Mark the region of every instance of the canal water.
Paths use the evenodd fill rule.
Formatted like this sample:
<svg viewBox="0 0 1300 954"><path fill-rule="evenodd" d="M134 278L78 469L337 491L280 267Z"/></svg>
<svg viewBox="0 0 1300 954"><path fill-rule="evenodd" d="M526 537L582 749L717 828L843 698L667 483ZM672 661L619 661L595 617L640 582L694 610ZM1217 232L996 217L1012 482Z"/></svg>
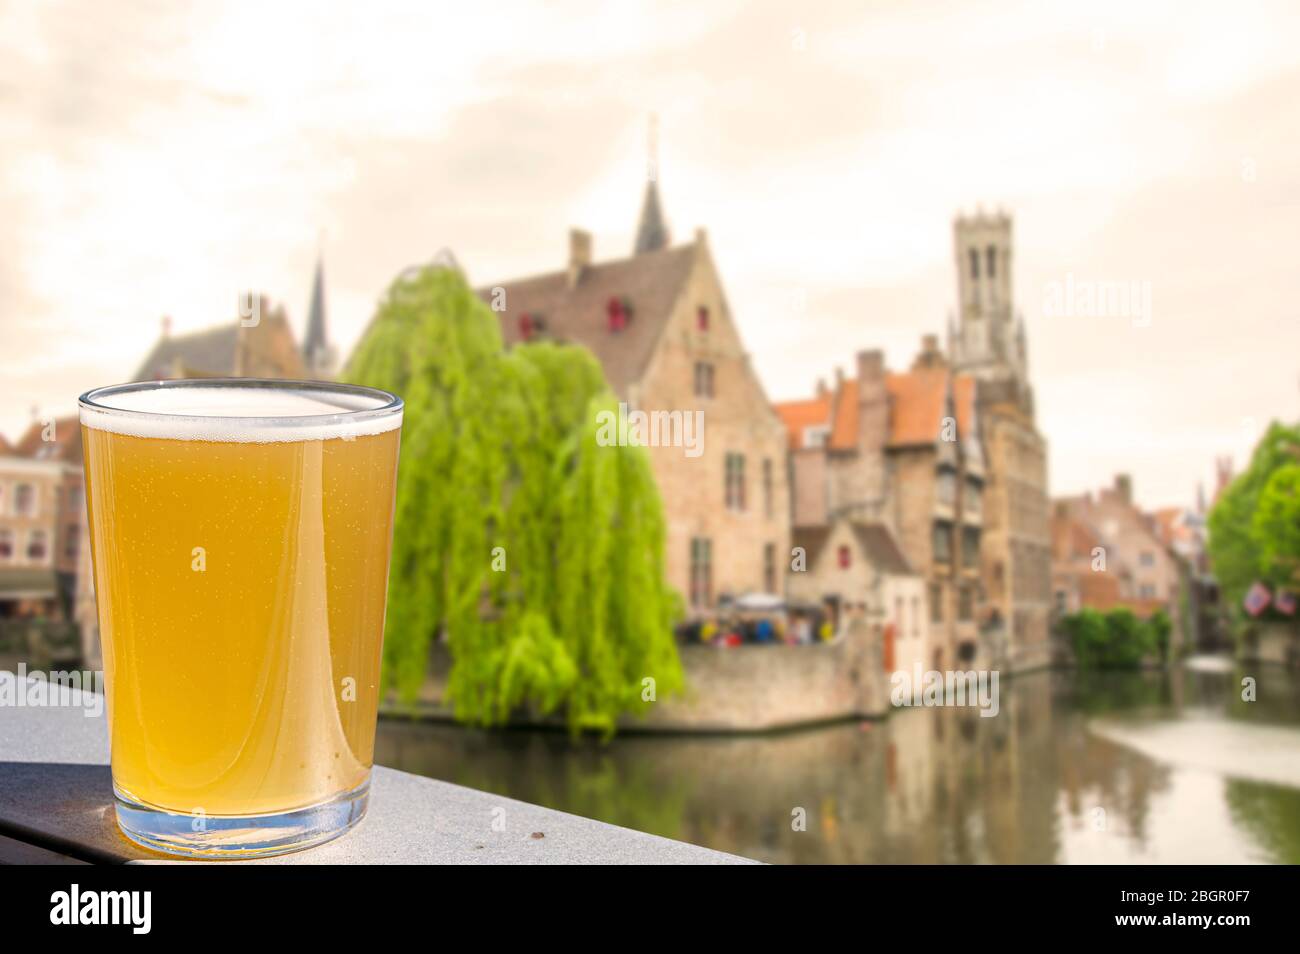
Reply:
<svg viewBox="0 0 1300 954"><path fill-rule="evenodd" d="M700 845L775 863L1300 863L1300 679L1275 668L1248 671L1218 659L1198 659L1171 672L1084 674L1045 671L1002 681L1000 715L982 719L974 709L898 709L889 719L746 737L625 734L607 744L544 731L480 731L444 724L385 719L379 724L377 763ZM1255 678L1255 701L1243 701L1243 677Z"/></svg>

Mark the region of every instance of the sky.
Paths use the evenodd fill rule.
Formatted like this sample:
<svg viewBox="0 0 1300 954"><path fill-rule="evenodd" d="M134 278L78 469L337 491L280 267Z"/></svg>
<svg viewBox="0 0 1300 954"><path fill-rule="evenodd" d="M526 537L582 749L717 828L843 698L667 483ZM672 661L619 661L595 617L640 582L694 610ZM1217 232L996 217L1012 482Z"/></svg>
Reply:
<svg viewBox="0 0 1300 954"><path fill-rule="evenodd" d="M73 414L78 392L131 377L168 316L176 333L235 319L239 293L255 289L282 303L301 335L316 256L324 256L330 335L346 356L395 275L449 247L476 285L564 267L570 226L591 230L596 260L629 254L645 181L648 116L657 115L660 193L675 241L705 226L732 310L770 399L801 398L864 348L883 348L892 369L908 367L924 333L941 333L956 305L952 221L956 214L1001 209L1014 217L1014 292L1026 325L1039 428L1048 438L1051 493L1078 493L1130 472L1138 501L1149 507L1192 503L1222 454L1241 464L1270 418L1299 419L1300 5L1236 3L637 3L456 4L77 3L0 1L0 432L13 440L35 416ZM1054 294L1106 284L1139 292L1119 314L1053 306Z"/></svg>

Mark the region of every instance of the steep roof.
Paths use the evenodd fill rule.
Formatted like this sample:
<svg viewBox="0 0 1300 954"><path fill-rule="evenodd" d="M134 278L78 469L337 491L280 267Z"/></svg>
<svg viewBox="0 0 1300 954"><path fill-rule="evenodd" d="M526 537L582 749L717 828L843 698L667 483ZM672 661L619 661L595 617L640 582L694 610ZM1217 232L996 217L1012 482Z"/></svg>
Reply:
<svg viewBox="0 0 1300 954"><path fill-rule="evenodd" d="M14 454L34 459L49 460L53 459L80 465L82 461L82 440L79 416L60 417L53 421L54 429L54 441L43 441L45 426L42 421L33 421L13 449Z"/></svg>
<svg viewBox="0 0 1300 954"><path fill-rule="evenodd" d="M873 565L882 572L897 575L911 575L913 571L888 527L882 524L855 523L852 528L861 545L864 552Z"/></svg>
<svg viewBox="0 0 1300 954"><path fill-rule="evenodd" d="M316 267L306 329L302 347L302 354L310 359L316 352L328 349L324 296L323 261L318 259Z"/></svg>
<svg viewBox="0 0 1300 954"><path fill-rule="evenodd" d="M805 428L826 424L831 418L832 395L828 393L808 400L781 403L774 405L774 409L786 427L790 449L797 450L802 446L802 435Z"/></svg>
<svg viewBox="0 0 1300 954"><path fill-rule="evenodd" d="M520 319L528 314L535 328L541 320L539 337L583 345L593 352L603 367L607 378L617 394L626 395L628 387L641 378L675 304L683 290L695 262L699 243L691 243L583 267L571 288L567 269L478 288L477 294L491 305L496 297L495 289L504 289L504 309L499 312L503 337L508 346L524 340ZM610 330L607 310L611 299L627 300L631 316L621 331Z"/></svg>
<svg viewBox="0 0 1300 954"><path fill-rule="evenodd" d="M830 535L831 528L828 524L819 526L797 526L792 528L791 539L792 547L798 547L803 549L807 559L807 566L812 567Z"/></svg>
<svg viewBox="0 0 1300 954"><path fill-rule="evenodd" d="M975 404L976 380L968 374L954 374L945 368L921 368L902 373L890 373L885 376L886 393L889 401L889 447L899 447L934 443L940 436L948 392L948 382L951 377L958 435L965 438L972 428ZM859 384L858 379L846 379L840 383L835 392L822 397L775 405L776 412L786 424L791 449L801 448L804 427L831 424L832 430L827 446L833 450L853 450L858 446Z"/></svg>
<svg viewBox="0 0 1300 954"><path fill-rule="evenodd" d="M862 554L869 563L883 573L897 575L911 575L913 571L889 528L882 524L851 521L849 525ZM793 527L791 540L792 546L804 548L807 559L807 566L811 569L831 536L834 524L827 525Z"/></svg>
<svg viewBox="0 0 1300 954"><path fill-rule="evenodd" d="M1053 512L1050 519L1053 559L1065 561L1075 558L1090 557L1094 549L1101 545L1098 537L1091 527L1078 517L1070 513Z"/></svg>
<svg viewBox="0 0 1300 954"><path fill-rule="evenodd" d="M670 240L668 230L664 220L655 179L650 179L647 183L633 251L634 256L660 250L668 246Z"/></svg>
<svg viewBox="0 0 1300 954"><path fill-rule="evenodd" d="M181 335L161 337L134 375L133 380L139 381L172 376L177 363L188 371L215 376L232 376L235 370L238 335L238 323L233 322Z"/></svg>

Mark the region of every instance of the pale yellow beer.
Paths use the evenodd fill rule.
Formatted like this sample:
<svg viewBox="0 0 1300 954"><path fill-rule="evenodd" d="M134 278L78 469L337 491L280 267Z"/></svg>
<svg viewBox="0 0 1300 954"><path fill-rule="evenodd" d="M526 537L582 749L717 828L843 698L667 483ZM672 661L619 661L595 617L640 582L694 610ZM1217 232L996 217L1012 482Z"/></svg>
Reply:
<svg viewBox="0 0 1300 954"><path fill-rule="evenodd" d="M106 684L114 784L121 804L200 820L284 815L364 792L372 763L402 404L381 392L283 382L179 382L89 393L82 403L87 497ZM167 834L139 839L166 849L186 848ZM245 844L266 845L266 838L242 831ZM221 833L206 834L198 846L221 843Z"/></svg>

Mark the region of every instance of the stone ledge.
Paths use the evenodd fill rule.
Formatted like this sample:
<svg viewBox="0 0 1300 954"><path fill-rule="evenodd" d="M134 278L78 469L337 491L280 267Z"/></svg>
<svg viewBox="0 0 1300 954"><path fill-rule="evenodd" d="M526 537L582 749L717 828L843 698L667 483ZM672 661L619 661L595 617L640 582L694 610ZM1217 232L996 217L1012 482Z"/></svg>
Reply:
<svg viewBox="0 0 1300 954"><path fill-rule="evenodd" d="M243 864L746 864L751 860L379 766L373 772L369 812L357 827L337 840L306 851ZM119 833L113 813L105 717L87 717L76 693L68 706L56 708L0 707L0 861L41 856L99 862L166 862L171 860L136 846ZM492 831L493 809L504 808L507 831Z"/></svg>

